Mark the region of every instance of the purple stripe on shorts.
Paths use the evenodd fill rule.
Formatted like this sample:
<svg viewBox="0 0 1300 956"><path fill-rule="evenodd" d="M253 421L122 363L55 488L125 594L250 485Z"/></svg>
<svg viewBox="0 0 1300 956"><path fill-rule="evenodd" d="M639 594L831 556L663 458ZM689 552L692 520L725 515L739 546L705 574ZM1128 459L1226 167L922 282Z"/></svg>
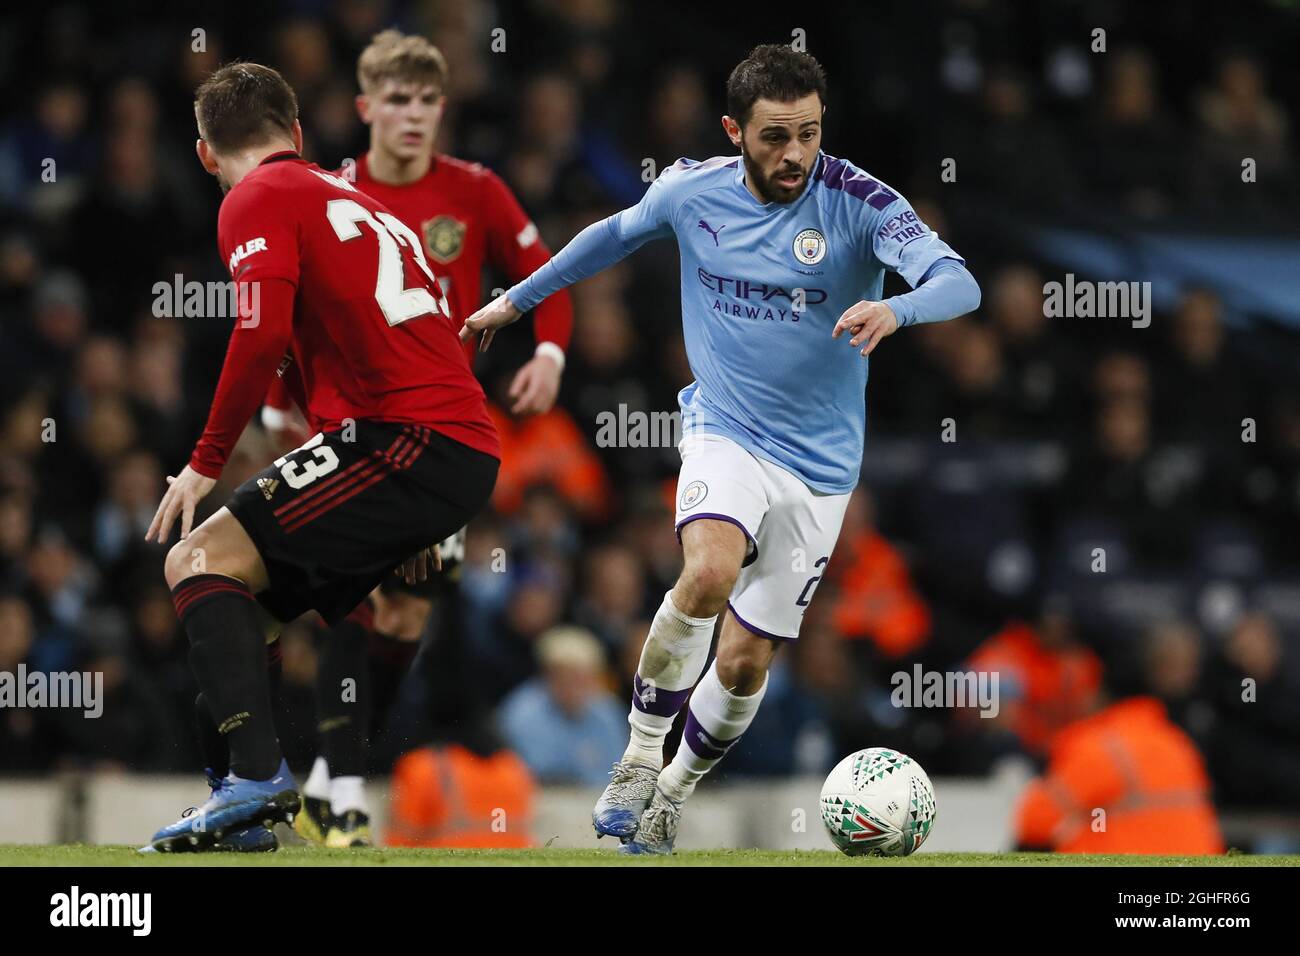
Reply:
<svg viewBox="0 0 1300 956"><path fill-rule="evenodd" d="M688 714L683 734L683 739L694 753L702 759L717 760L724 756L730 747L738 740L739 736L730 740L719 740L703 729L692 711L688 709Z"/></svg>
<svg viewBox="0 0 1300 956"><path fill-rule="evenodd" d="M691 688L680 690L668 690L656 687L643 681L638 673L634 677L633 706L641 712L662 717L673 717L678 713L691 694Z"/></svg>
<svg viewBox="0 0 1300 956"><path fill-rule="evenodd" d="M681 529L687 524L698 519L712 519L731 523L738 527L746 537L749 544L746 557L742 563L742 568L747 567L757 559L758 553L758 546L756 540L739 520L731 516L718 513L699 513L684 517L681 521L676 524L675 529L679 543L681 542Z"/></svg>
<svg viewBox="0 0 1300 956"><path fill-rule="evenodd" d="M773 634L755 626L742 618L736 610L729 600L728 607L735 618L745 629L758 636L770 640L788 642L797 640L797 637L787 637Z"/></svg>

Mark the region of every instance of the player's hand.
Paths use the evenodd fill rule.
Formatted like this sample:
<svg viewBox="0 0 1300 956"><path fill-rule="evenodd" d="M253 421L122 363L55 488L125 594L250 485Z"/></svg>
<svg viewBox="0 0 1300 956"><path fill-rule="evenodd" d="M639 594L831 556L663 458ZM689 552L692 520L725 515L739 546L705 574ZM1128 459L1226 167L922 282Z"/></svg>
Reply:
<svg viewBox="0 0 1300 956"><path fill-rule="evenodd" d="M562 373L558 363L548 355L537 355L519 369L510 386L507 396L515 401L511 410L514 415L531 415L545 413L553 407L558 393Z"/></svg>
<svg viewBox="0 0 1300 956"><path fill-rule="evenodd" d="M177 477L167 476L169 486L162 499L145 537L146 541L155 540L162 544L169 536L172 525L179 514L181 521L181 540L186 539L190 532L196 507L199 501L208 494L217 482L200 474L187 465Z"/></svg>
<svg viewBox="0 0 1300 956"><path fill-rule="evenodd" d="M896 331L898 327L897 319L891 308L883 302L860 301L844 312L833 329L832 338L838 338L844 332L849 332L852 336L849 345L856 347L865 341L866 343L860 354L865 357L871 353L880 340Z"/></svg>
<svg viewBox="0 0 1300 956"><path fill-rule="evenodd" d="M401 577L407 585L412 585L426 581L429 576L429 567L431 563L434 571L441 571L442 567L440 548L436 543L431 547L423 549L405 561L394 570L394 574Z"/></svg>
<svg viewBox="0 0 1300 956"><path fill-rule="evenodd" d="M513 323L520 317L521 313L509 299L507 295L502 294L470 316L465 322L459 334L460 339L463 343L479 332L483 333L479 348L480 351L486 351L497 329Z"/></svg>

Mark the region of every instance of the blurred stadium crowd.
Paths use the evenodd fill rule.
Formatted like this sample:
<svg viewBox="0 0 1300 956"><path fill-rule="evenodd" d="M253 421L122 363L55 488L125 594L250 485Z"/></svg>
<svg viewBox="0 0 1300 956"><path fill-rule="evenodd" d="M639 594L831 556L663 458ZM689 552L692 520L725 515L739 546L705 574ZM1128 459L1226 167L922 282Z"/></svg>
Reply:
<svg viewBox="0 0 1300 956"><path fill-rule="evenodd" d="M752 46L800 28L832 78L824 145L898 187L969 262L985 291L980 314L895 335L873 357L865 476L797 645L783 655L757 722L716 774L720 779L823 771L850 749L885 743L913 753L932 774L981 773L1006 752L1043 757L1056 730L1086 711L1094 691L1156 694L1203 748L1221 805L1300 804L1300 350L1297 339L1233 311L1213 287L1189 287L1144 330L1118 320L1044 318L1043 283L1062 276L1027 243L1003 242L980 211L994 205L1003 217L1108 213L1120 222L1192 221L1201 229L1273 230L1300 212L1295 140L1297 66L1277 43L1295 14L1264 5L1245 36L1198 21L1193 44L1182 23L1119 4L918 3L840 23L825 10L765 29L701 10L673 19L663 6L584 0L396 2L304 0L244 10L62 4L4 13L0 53L0 669L102 670L108 698L95 722L43 712L0 711L0 772L42 772L72 766L181 771L198 768L186 645L161 575L163 549L141 542L168 475L183 464L202 426L224 350L228 320L154 316L155 282L226 279L214 247L219 192L194 161L191 91L215 65L238 56L276 65L299 93L309 158L333 168L366 148L353 105L355 56L375 31L392 24L427 33L447 55L451 74L442 150L491 165L513 188L554 250L586 224L640 198L644 165L727 152L718 125L725 73ZM493 710L492 728L545 780L600 782L625 741L626 691L651 614L680 566L672 525L675 449L597 447L600 412L670 410L690 377L681 343L676 251L666 242L575 288L576 324L559 406L546 417L508 422L505 465L492 510L472 528L464 572L457 698ZM919 662L928 668L995 667L1003 674L998 719L891 706L889 675ZM301 623L285 635L286 746L299 768L311 759L312 632ZM418 737L466 735L464 715L444 705L437 720L395 713L391 745L376 749L376 771ZM531 347L529 335L502 335L481 366L486 389L496 395ZM251 427L208 507L274 456L259 428ZM1257 158L1259 182L1241 183L1241 156ZM1108 53L1089 51L1093 27L1108 27ZM408 688L397 707L419 707L430 690ZM940 181L941 158L957 158L957 182ZM493 28L505 28L505 52L490 50ZM1257 700L1243 702L1242 678L1256 681Z"/></svg>

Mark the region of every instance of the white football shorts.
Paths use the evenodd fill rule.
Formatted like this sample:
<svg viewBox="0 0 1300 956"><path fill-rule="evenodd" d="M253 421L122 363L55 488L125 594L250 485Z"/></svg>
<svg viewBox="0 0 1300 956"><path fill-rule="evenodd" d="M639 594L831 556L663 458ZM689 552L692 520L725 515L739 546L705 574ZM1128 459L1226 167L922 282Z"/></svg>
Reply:
<svg viewBox="0 0 1300 956"><path fill-rule="evenodd" d="M701 517L731 522L743 530L749 540L749 551L728 602L738 621L751 632L770 639L791 640L797 638L801 622L836 543L850 496L820 493L778 465L756 457L731 439L711 434L693 434L683 439L678 446L682 461L677 491L675 524L679 538L684 525Z"/></svg>

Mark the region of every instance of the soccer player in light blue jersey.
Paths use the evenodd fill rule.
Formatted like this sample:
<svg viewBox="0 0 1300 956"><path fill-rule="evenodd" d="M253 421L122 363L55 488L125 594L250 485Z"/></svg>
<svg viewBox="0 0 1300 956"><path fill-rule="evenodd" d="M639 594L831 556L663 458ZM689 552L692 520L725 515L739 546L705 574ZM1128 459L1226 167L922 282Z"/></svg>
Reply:
<svg viewBox="0 0 1300 956"><path fill-rule="evenodd" d="M661 173L638 204L586 228L546 265L465 321L462 338L481 333L485 349L496 331L555 292L619 261L650 239L674 237L680 249L682 316L688 358L695 380L678 395L684 422L675 525L684 550L684 569L652 621L634 682L628 747L592 815L597 834L619 836L627 853L671 853L684 800L748 727L763 697L769 667L780 644L797 639L801 620L831 555L863 457L868 356L883 338L905 326L951 319L978 307L980 290L959 256L922 222L901 194L850 163L821 152L826 76L815 58L780 44L757 47L729 76L723 129L741 155L682 161ZM683 739L672 761L663 768L663 743L676 715L690 698ZM900 273L914 291L881 300L885 271ZM716 620L726 610L715 660L703 677Z"/></svg>

